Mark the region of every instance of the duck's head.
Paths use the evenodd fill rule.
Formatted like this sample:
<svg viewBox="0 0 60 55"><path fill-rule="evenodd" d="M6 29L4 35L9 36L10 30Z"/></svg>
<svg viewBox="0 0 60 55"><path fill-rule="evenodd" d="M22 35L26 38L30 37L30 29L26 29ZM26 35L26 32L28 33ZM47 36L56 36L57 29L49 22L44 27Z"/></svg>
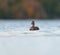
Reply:
<svg viewBox="0 0 60 55"><path fill-rule="evenodd" d="M35 22L33 20L31 24L34 25L35 25Z"/></svg>

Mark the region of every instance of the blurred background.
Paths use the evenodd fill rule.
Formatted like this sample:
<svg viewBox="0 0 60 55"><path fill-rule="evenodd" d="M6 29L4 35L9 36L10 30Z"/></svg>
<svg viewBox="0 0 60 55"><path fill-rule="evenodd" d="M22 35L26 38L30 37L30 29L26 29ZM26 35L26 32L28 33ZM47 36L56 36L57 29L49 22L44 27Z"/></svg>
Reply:
<svg viewBox="0 0 60 55"><path fill-rule="evenodd" d="M55 19L59 18L60 20L60 0L0 0L0 19Z"/></svg>

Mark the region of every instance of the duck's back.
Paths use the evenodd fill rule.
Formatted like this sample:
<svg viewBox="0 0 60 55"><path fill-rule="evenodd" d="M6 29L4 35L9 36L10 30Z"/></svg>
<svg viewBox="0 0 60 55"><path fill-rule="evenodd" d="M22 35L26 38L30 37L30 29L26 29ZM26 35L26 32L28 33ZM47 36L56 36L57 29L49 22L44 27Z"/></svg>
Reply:
<svg viewBox="0 0 60 55"><path fill-rule="evenodd" d="M37 27L31 27L30 30L39 30L39 28Z"/></svg>

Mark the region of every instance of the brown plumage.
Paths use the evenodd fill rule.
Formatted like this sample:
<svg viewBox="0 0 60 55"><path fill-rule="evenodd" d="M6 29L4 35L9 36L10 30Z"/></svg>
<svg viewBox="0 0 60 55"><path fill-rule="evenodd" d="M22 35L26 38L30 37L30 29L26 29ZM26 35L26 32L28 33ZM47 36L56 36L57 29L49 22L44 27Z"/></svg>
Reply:
<svg viewBox="0 0 60 55"><path fill-rule="evenodd" d="M31 24L33 25L32 26L30 29L31 30L39 30L39 28L37 27L35 27L35 22L33 20Z"/></svg>

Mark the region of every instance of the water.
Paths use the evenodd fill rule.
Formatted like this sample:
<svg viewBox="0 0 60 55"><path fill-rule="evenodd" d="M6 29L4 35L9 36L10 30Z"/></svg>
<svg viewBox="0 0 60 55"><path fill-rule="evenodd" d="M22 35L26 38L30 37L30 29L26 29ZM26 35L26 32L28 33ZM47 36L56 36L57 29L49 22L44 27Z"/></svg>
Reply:
<svg viewBox="0 0 60 55"><path fill-rule="evenodd" d="M0 20L0 55L60 55L60 20L35 20L36 26L37 26L41 29L38 31L29 31L29 29L31 25L31 20Z"/></svg>

